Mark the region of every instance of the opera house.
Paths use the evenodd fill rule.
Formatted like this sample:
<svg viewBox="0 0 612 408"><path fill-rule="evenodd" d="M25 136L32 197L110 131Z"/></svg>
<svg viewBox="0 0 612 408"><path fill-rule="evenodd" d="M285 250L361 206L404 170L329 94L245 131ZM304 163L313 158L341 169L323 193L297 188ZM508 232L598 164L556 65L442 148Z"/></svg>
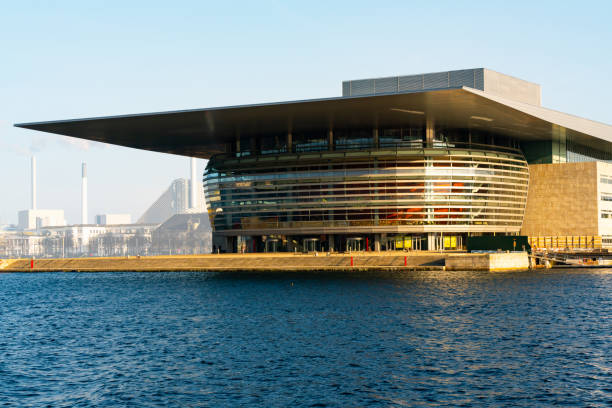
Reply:
<svg viewBox="0 0 612 408"><path fill-rule="evenodd" d="M347 81L342 83L342 96L322 99L22 124L15 126L147 150L209 159L203 180L215 247L231 252L382 250L405 249L450 250L463 248L468 235L527 235L551 244L567 246L595 243L612 245L612 166L605 162L612 159L612 126L541 107L541 86L483 68L445 72Z"/></svg>

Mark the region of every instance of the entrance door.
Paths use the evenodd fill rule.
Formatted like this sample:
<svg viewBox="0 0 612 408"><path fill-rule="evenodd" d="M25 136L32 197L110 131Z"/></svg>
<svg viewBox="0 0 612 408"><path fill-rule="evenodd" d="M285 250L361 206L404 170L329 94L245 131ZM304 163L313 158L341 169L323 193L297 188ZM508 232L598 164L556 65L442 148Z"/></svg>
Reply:
<svg viewBox="0 0 612 408"><path fill-rule="evenodd" d="M265 252L278 252L280 247L280 243L278 239L269 239L265 241Z"/></svg>
<svg viewBox="0 0 612 408"><path fill-rule="evenodd" d="M364 249L363 242L363 238L357 237L353 237L351 238L347 238L347 251L350 252L361 251Z"/></svg>
<svg viewBox="0 0 612 408"><path fill-rule="evenodd" d="M303 240L303 248L304 252L313 252L318 251L319 241L318 243L319 240L315 238L307 238Z"/></svg>
<svg viewBox="0 0 612 408"><path fill-rule="evenodd" d="M422 241L420 236L412 236L412 249L415 250L421 250L422 246L421 241Z"/></svg>

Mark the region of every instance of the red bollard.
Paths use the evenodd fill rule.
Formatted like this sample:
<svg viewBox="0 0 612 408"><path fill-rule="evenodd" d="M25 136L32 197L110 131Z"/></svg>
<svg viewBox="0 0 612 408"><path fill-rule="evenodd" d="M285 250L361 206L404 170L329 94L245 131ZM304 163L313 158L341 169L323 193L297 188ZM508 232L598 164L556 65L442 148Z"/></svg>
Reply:
<svg viewBox="0 0 612 408"><path fill-rule="evenodd" d="M34 261L32 258L31 261L30 266L32 270L34 267Z"/></svg>
<svg viewBox="0 0 612 408"><path fill-rule="evenodd" d="M353 267L354 265L353 258L351 255L350 262L350 266Z"/></svg>
<svg viewBox="0 0 612 408"><path fill-rule="evenodd" d="M404 266L407 266L407 256L405 256L404 259Z"/></svg>

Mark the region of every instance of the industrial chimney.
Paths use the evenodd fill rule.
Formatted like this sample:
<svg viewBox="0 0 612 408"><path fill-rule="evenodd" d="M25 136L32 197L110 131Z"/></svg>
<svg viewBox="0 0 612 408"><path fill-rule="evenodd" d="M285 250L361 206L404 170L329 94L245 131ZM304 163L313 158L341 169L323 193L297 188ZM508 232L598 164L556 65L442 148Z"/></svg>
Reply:
<svg viewBox="0 0 612 408"><path fill-rule="evenodd" d="M36 210L37 204L37 200L36 193L37 195L36 178L36 160L35 156L32 156L31 159L31 208L32 210Z"/></svg>
<svg viewBox="0 0 612 408"><path fill-rule="evenodd" d="M196 177L197 169L196 158L192 157L191 160L191 176L190 191L191 189L190 196L190 208L196 208L197 204L197 182Z"/></svg>
<svg viewBox="0 0 612 408"><path fill-rule="evenodd" d="M87 218L88 220L87 213L87 170L86 163L82 163L82 186L81 209L81 224L87 224Z"/></svg>

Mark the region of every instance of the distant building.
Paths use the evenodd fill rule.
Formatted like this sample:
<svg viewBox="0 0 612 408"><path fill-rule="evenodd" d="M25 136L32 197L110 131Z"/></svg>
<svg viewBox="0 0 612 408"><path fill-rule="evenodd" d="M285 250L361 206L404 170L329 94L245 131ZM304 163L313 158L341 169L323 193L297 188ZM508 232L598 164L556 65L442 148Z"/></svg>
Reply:
<svg viewBox="0 0 612 408"><path fill-rule="evenodd" d="M158 254L187 254L210 253L212 249L212 244L211 229L208 214L204 213L190 213L174 215L154 230L151 235L151 253Z"/></svg>
<svg viewBox="0 0 612 408"><path fill-rule="evenodd" d="M44 238L42 235L30 232L16 231L0 231L0 258L12 258L35 257L39 257L43 252L43 247L42 243Z"/></svg>
<svg viewBox="0 0 612 408"><path fill-rule="evenodd" d="M0 231L0 258L23 258L27 257L44 258L78 257L83 256L123 256L207 253L211 251L211 230L207 213L176 214L162 224L75 225L43 228L36 231L20 231L8 230Z"/></svg>
<svg viewBox="0 0 612 408"><path fill-rule="evenodd" d="M173 181L170 186L145 212L138 220L138 223L159 224L164 222L174 215L194 212L196 213L205 211L203 187L201 183L197 183L196 189L197 195L195 208L189 208L190 204L190 180L182 178Z"/></svg>
<svg viewBox="0 0 612 408"><path fill-rule="evenodd" d="M64 257L87 255L92 256L110 256L147 255L151 232L159 226L155 224L119 224L117 225L75 225L60 227L51 227L43 229L39 233L46 238L42 243L45 256Z"/></svg>
<svg viewBox="0 0 612 408"><path fill-rule="evenodd" d="M96 216L96 225L108 225L127 224L131 224L131 214L101 214Z"/></svg>
<svg viewBox="0 0 612 408"><path fill-rule="evenodd" d="M28 209L28 210L19 211L18 216L19 221L18 224L18 228L22 230L32 230L50 226L65 226L66 222L63 210Z"/></svg>

